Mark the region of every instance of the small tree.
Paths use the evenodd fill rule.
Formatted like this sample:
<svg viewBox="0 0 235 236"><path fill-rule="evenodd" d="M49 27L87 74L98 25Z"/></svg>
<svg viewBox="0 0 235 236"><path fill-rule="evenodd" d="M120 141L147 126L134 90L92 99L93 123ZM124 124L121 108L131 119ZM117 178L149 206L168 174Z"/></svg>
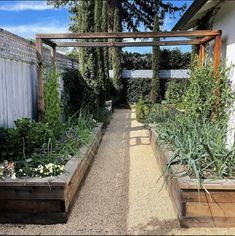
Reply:
<svg viewBox="0 0 235 236"><path fill-rule="evenodd" d="M159 72L160 74L159 67L159 66L160 46L155 46L153 47L152 60L152 68L153 74L151 86L150 101L153 103L160 103L161 98L160 89L160 79ZM159 16L155 15L154 20L154 30L152 31L156 32L159 31L159 26L158 17ZM158 38L154 38L153 40L154 42L158 42L159 40Z"/></svg>

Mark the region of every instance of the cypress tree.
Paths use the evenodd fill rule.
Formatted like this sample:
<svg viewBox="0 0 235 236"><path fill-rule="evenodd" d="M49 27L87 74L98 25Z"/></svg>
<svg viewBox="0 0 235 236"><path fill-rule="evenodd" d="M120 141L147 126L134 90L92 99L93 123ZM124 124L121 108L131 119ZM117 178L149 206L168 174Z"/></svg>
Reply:
<svg viewBox="0 0 235 236"><path fill-rule="evenodd" d="M104 69L105 87L105 91L106 99L109 99L110 95L110 87L109 70L109 52L107 47L106 46L103 50L103 63ZM102 9L102 32L107 32L108 30L108 4L106 0L105 0L101 2L103 2ZM103 40L106 41L107 43L107 40Z"/></svg>
<svg viewBox="0 0 235 236"><path fill-rule="evenodd" d="M104 59L104 52L103 48L98 47L96 48L97 60L97 66L98 64L97 72L99 87L99 93L100 105L104 105L106 97L105 92L105 86L106 80L105 76ZM95 1L95 17L94 15L95 21L95 32L102 32L102 15L103 1ZM99 41L98 39L97 41Z"/></svg>
<svg viewBox="0 0 235 236"><path fill-rule="evenodd" d="M96 49L92 47L88 47L84 48L79 48L79 56L80 72L87 84L87 95L85 99L85 105L92 113L96 113L98 109L99 105L99 80L97 80L98 76L97 67L98 69L97 60L97 56ZM94 16L95 2L94 0L80 0L79 5L79 12L80 12L79 16L80 22L78 22L78 28L80 32L85 33L94 32L95 28Z"/></svg>
<svg viewBox="0 0 235 236"><path fill-rule="evenodd" d="M150 100L152 103L160 103L161 98L160 89L160 80L159 73L160 75L159 66L160 46L154 46L152 52L152 67L153 75L151 83L151 87ZM154 20L154 27L153 31L155 32L159 31L159 26L158 17L159 16L155 15ZM159 40L158 38L154 38L153 40L154 42L158 42Z"/></svg>
<svg viewBox="0 0 235 236"><path fill-rule="evenodd" d="M121 48L119 48L115 47L113 50L112 60L113 68L113 74L114 72L113 79L113 85L116 90L118 96L119 95L120 97L123 88L122 81L122 76L121 57ZM114 13L114 25L113 32L120 32L122 31L121 22L120 12L118 7L116 7Z"/></svg>

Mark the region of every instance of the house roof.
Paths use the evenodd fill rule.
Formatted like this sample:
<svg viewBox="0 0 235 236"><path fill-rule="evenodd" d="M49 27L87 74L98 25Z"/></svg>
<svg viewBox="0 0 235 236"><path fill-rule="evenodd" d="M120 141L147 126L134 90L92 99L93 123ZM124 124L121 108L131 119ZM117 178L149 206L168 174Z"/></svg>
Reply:
<svg viewBox="0 0 235 236"><path fill-rule="evenodd" d="M172 31L183 30L187 30L191 29L197 25L198 20L202 18L209 10L218 4L222 0L194 0L194 1L172 29Z"/></svg>

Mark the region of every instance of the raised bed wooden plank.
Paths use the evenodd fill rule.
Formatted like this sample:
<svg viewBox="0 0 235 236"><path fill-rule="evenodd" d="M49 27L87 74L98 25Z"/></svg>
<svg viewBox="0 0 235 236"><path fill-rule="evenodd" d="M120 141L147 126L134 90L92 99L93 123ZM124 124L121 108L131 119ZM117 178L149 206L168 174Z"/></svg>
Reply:
<svg viewBox="0 0 235 236"><path fill-rule="evenodd" d="M175 178L169 183L167 188L177 214L179 220L182 227L235 227L235 181L226 179L220 180L216 180L208 179L203 182L203 187L198 186L198 181L189 177ZM149 135L152 147L161 169L164 170L164 167L171 157L173 153L166 145L159 144L158 140L158 136L154 128L149 128ZM173 166L172 171L176 170L178 166ZM206 187L207 191L204 190Z"/></svg>
<svg viewBox="0 0 235 236"><path fill-rule="evenodd" d="M89 145L81 149L81 153L80 158L72 158L66 163L64 173L56 177L38 178L24 178L13 180L7 179L0 181L0 223L47 224L66 223L68 219L70 211L74 202L76 194L88 168L98 149L102 138L102 125L100 122L93 132L93 137Z"/></svg>

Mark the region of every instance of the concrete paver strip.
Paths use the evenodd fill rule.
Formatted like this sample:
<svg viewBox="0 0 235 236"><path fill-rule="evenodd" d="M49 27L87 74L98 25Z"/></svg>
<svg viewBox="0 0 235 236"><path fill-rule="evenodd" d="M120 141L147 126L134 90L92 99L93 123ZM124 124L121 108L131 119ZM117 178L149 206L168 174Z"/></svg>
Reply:
<svg viewBox="0 0 235 236"><path fill-rule="evenodd" d="M78 195L73 209L71 215L67 224L47 225L20 225L0 224L0 234L33 235L75 235L134 234L143 234L156 235L171 234L184 235L194 234L211 235L215 234L228 235L235 234L235 229L213 228L202 228L180 229L169 195L165 189L160 191L162 184L162 179L157 184L157 180L161 174L150 145L146 130L136 121L134 110L120 109L114 112L112 120L106 131L100 148L85 181Z"/></svg>

